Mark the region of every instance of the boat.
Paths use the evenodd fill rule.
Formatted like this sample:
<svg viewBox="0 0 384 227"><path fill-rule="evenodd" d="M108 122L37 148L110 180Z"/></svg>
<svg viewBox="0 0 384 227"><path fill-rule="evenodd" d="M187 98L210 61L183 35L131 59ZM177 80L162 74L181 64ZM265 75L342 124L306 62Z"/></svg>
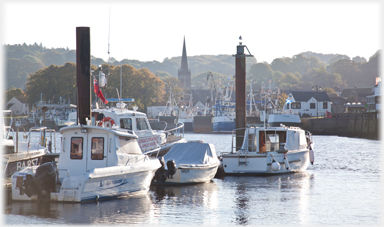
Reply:
<svg viewBox="0 0 384 227"><path fill-rule="evenodd" d="M277 174L302 171L308 168L309 163L313 164L314 160L313 144L310 133L298 127L290 127L282 125L278 127L251 127L233 130L232 135L232 147L230 152L222 152L221 155L224 172L228 175L254 175ZM241 147L236 147L235 142L240 138L243 142ZM244 133L242 137L238 130L243 130Z"/></svg>
<svg viewBox="0 0 384 227"><path fill-rule="evenodd" d="M162 166L157 158L151 158L147 155L142 154L138 141L138 136L116 128L112 129L88 125L73 125L59 129L62 136L62 146L58 162L48 162L38 166L27 167L13 174L11 179L12 185L12 199L29 201L33 200L46 201L79 202L104 199L122 196L129 196L148 192L155 171Z"/></svg>
<svg viewBox="0 0 384 227"><path fill-rule="evenodd" d="M301 127L301 120L299 115L293 114L285 114L277 112L275 112L270 114L269 115L268 120L268 124L273 127L276 126L280 126L280 124L282 124L286 126L292 126Z"/></svg>
<svg viewBox="0 0 384 227"><path fill-rule="evenodd" d="M173 146L161 159L162 167L157 171L153 180L153 184L183 184L202 183L211 181L214 177L220 164L220 162L216 154L215 148L213 144L205 143L201 141L189 141L186 143L180 143Z"/></svg>
<svg viewBox="0 0 384 227"><path fill-rule="evenodd" d="M12 117L10 117L10 124L8 125L4 122L4 116L1 120L1 126L3 129L2 147L3 153L3 167L4 173L3 178L9 178L15 172L20 170L24 167L31 166L37 166L42 163L44 158L48 152L55 152L56 148L55 144L56 136L55 131L44 127L31 127L28 132L24 132L22 138L19 138L19 134L18 130L15 132L11 126L12 124ZM11 116L11 110L6 110L2 113Z"/></svg>
<svg viewBox="0 0 384 227"><path fill-rule="evenodd" d="M236 121L235 123L236 113L235 111L236 107L236 102L230 99L232 98L233 86L230 85L232 79L228 78L228 83L223 90L220 85L217 90L215 104L212 108L214 113L213 112L212 125L212 132L220 132L225 131L229 132L236 128Z"/></svg>

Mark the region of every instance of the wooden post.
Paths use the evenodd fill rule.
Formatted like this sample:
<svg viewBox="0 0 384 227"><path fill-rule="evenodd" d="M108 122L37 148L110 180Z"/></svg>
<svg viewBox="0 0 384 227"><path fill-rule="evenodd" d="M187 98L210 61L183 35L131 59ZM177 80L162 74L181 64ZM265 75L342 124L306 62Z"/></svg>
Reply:
<svg viewBox="0 0 384 227"><path fill-rule="evenodd" d="M237 46L237 54L233 56L237 59L235 61L236 81L235 80L236 87L236 127L237 129L246 127L246 57L253 55L245 55L244 52L245 45L241 43ZM239 150L241 148L244 138L245 129L240 130L236 130L236 150Z"/></svg>
<svg viewBox="0 0 384 227"><path fill-rule="evenodd" d="M77 116L79 124L83 125L87 125L86 119L91 120L91 87L90 56L90 27L76 27L76 71L77 93Z"/></svg>

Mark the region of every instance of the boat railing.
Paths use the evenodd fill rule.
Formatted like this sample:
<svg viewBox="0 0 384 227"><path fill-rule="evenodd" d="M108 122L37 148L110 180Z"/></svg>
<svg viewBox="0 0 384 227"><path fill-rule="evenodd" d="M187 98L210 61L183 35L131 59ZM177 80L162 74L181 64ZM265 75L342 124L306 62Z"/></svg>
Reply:
<svg viewBox="0 0 384 227"><path fill-rule="evenodd" d="M29 149L32 142L37 142L38 144L36 145L39 145L43 147L46 147L51 154L53 150L55 154L57 149L56 142L56 132L54 129L50 129L46 127L31 127L29 131L28 140L28 145L27 152L29 152ZM34 132L40 132L39 139L36 141L31 141L33 131ZM52 151L52 145L54 146ZM48 136L47 134L48 132Z"/></svg>
<svg viewBox="0 0 384 227"><path fill-rule="evenodd" d="M238 165L244 164L247 165L247 150L249 142L251 142L252 145L254 136L252 136L250 140L248 137L248 129L246 128L237 128L233 130L232 131L232 142L231 153L236 153L237 151L238 161ZM243 143L241 143L240 147L236 146L236 142L238 138L241 138L243 142ZM240 131L240 130L245 132L240 135L237 135L237 132ZM247 138L245 141L245 149L242 149L243 144L244 144L244 140L247 136ZM255 133L256 135L256 130Z"/></svg>
<svg viewBox="0 0 384 227"><path fill-rule="evenodd" d="M176 136L178 139L182 137L184 137L184 123L180 122L176 124L176 127L169 130L164 131L166 134L168 138L169 133L170 134Z"/></svg>

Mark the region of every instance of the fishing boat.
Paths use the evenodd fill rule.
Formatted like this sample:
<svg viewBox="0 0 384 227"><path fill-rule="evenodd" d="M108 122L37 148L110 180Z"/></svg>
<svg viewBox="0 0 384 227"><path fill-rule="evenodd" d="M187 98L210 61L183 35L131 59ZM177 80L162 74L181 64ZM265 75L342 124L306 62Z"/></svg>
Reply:
<svg viewBox="0 0 384 227"><path fill-rule="evenodd" d="M309 132L297 127L290 127L282 125L278 127L251 127L244 129L239 129L233 130L232 137L232 147L230 152L222 152L221 155L224 172L229 175L252 175L277 174L301 171L306 170L310 162L313 164L314 160L313 143ZM237 130L244 130L244 135L240 137L243 141L241 148L235 146L236 141L241 133L236 136Z"/></svg>
<svg viewBox="0 0 384 227"><path fill-rule="evenodd" d="M87 125L73 125L60 129L63 140L58 163L54 162L48 162L43 164L38 167L35 166L24 168L13 175L11 179L12 183L12 200L29 200L75 202L79 202L103 199L128 195L134 195L148 192L151 182L155 172L161 165L157 158L151 158L147 155L142 154L138 141L138 137L131 133L117 129L111 129Z"/></svg>
<svg viewBox="0 0 384 227"><path fill-rule="evenodd" d="M231 80L232 79L228 78L228 83L223 90L219 87L217 90L215 104L212 108L213 109L212 128L212 132L218 132L227 131L229 132L236 128L236 121L235 123L236 113L235 111L236 107L236 102L232 100L233 86L231 86Z"/></svg>
<svg viewBox="0 0 384 227"><path fill-rule="evenodd" d="M205 143L201 141L189 141L186 143L180 143L173 146L161 159L162 167L157 171L153 180L153 184L183 184L202 183L211 181L214 177L220 164L220 162L216 154L215 148L213 144Z"/></svg>
<svg viewBox="0 0 384 227"><path fill-rule="evenodd" d="M55 145L56 135L54 130L43 127L31 127L28 132L24 132L22 138L19 138L19 133L17 129L16 133L11 126L12 124L12 118L10 109L2 112L9 116L10 122L9 126L5 122L4 117L1 118L1 126L3 129L3 137L1 142L3 153L3 168L4 172L3 178L9 178L14 173L27 166L37 166L41 164L45 155L49 152L55 152L56 147Z"/></svg>

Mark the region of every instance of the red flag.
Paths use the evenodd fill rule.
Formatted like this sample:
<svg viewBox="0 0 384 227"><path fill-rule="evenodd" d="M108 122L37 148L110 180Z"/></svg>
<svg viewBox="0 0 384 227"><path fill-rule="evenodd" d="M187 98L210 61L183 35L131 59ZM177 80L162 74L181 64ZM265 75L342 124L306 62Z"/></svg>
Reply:
<svg viewBox="0 0 384 227"><path fill-rule="evenodd" d="M107 104L108 102L103 95L99 87L98 83L96 79L94 79L94 91L97 96L98 97L102 100L104 104Z"/></svg>

